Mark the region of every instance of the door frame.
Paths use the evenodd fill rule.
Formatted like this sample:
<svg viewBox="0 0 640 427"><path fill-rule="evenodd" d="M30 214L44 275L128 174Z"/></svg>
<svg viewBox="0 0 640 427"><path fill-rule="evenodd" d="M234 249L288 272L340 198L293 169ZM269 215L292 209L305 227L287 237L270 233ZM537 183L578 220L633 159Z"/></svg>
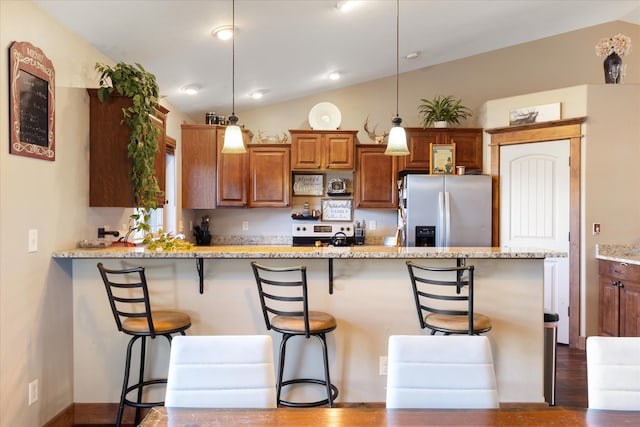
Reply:
<svg viewBox="0 0 640 427"><path fill-rule="evenodd" d="M581 159L582 125L586 120L586 116L569 119L514 126L489 129L485 129L486 133L490 134L491 166L491 171L493 191L493 206L492 243L495 247L500 245L500 147L507 145L544 142L569 139L570 145L570 182L569 189L570 197L569 228L570 232L569 253L569 343L570 347L585 349L586 338L580 336L581 307L580 302L580 271L581 259L580 255L581 239L580 207L581 191Z"/></svg>

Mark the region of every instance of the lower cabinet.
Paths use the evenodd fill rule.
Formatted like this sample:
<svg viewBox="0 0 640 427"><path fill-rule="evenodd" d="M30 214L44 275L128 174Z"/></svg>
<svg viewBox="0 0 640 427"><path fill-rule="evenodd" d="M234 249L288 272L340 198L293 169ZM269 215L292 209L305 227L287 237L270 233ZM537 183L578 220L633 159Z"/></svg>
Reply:
<svg viewBox="0 0 640 427"><path fill-rule="evenodd" d="M599 260L599 335L606 336L640 336L640 265L635 265L613 261Z"/></svg>

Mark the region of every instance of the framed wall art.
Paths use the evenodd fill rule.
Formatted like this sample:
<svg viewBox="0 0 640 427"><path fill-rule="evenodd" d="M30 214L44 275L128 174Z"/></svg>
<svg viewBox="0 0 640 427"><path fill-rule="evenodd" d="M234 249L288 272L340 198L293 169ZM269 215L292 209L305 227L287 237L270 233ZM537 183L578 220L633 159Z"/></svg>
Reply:
<svg viewBox="0 0 640 427"><path fill-rule="evenodd" d="M454 174L456 168L455 159L455 143L447 144L432 144L430 146L430 174Z"/></svg>
<svg viewBox="0 0 640 427"><path fill-rule="evenodd" d="M324 175L294 174L293 177L293 192L295 196L307 195L310 196L320 196L324 195Z"/></svg>
<svg viewBox="0 0 640 427"><path fill-rule="evenodd" d="M52 62L40 49L27 42L14 42L9 46L10 60L9 87L10 111L10 153L18 155L53 161L55 160L55 74Z"/></svg>
<svg viewBox="0 0 640 427"><path fill-rule="evenodd" d="M510 126L536 123L556 120L560 120L561 116L561 103L554 103L552 104L548 104L514 109L510 110L509 119Z"/></svg>
<svg viewBox="0 0 640 427"><path fill-rule="evenodd" d="M322 199L322 221L353 221L353 199Z"/></svg>

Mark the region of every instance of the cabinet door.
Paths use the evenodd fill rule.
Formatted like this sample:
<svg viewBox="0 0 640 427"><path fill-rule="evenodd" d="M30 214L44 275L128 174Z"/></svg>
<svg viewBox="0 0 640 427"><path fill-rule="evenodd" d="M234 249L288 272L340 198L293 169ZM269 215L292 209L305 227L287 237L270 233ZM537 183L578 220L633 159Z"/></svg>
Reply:
<svg viewBox="0 0 640 427"><path fill-rule="evenodd" d="M431 144L440 144L444 141L442 132L436 130L424 129L406 129L407 137L407 143L410 154L406 156L399 157L398 162L399 170L406 170L423 171L427 174L429 170L430 152Z"/></svg>
<svg viewBox="0 0 640 427"><path fill-rule="evenodd" d="M262 145L250 146L249 152L250 190L249 207L288 207L290 203L290 149L288 145L279 144L277 145Z"/></svg>
<svg viewBox="0 0 640 427"><path fill-rule="evenodd" d="M306 133L297 134L292 132L291 151L291 169L295 170L300 169L304 170L315 169L320 169L322 166L322 134Z"/></svg>
<svg viewBox="0 0 640 427"><path fill-rule="evenodd" d="M622 281L620 285L620 300L619 304L620 308L620 336L635 337L640 337L640 282Z"/></svg>
<svg viewBox="0 0 640 427"><path fill-rule="evenodd" d="M464 166L469 170L474 170L481 171L483 167L482 129L461 129L449 129L447 136L447 140L442 143L455 143L456 166Z"/></svg>
<svg viewBox="0 0 640 427"><path fill-rule="evenodd" d="M609 276L601 276L599 286L599 335L604 336L619 336L619 292L618 283L616 279Z"/></svg>
<svg viewBox="0 0 640 427"><path fill-rule="evenodd" d="M216 205L216 158L217 154L216 139L216 127L207 125L182 125L182 207L194 209L214 209Z"/></svg>
<svg viewBox="0 0 640 427"><path fill-rule="evenodd" d="M355 144L354 135L334 134L326 134L324 142L325 144L325 163L324 167L327 169L343 169L354 170L354 154Z"/></svg>
<svg viewBox="0 0 640 427"><path fill-rule="evenodd" d="M357 154L357 165L355 199L355 206L358 208L391 208L396 209L398 206L397 181L397 162L395 157L385 155L386 145L377 145L369 147L358 146L356 150Z"/></svg>
<svg viewBox="0 0 640 427"><path fill-rule="evenodd" d="M216 191L217 197L216 202L218 207L243 207L247 205L247 181L248 153L236 154L224 154L221 152L224 142L224 136L226 128L221 127L217 129L217 172ZM245 146L247 142L245 137Z"/></svg>

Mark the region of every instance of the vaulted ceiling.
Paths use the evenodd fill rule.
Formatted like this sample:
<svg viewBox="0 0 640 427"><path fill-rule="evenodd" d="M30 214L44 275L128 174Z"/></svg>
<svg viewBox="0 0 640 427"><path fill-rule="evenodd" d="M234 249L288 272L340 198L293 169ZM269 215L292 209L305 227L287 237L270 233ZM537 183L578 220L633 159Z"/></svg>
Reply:
<svg viewBox="0 0 640 427"><path fill-rule="evenodd" d="M356 0L347 11L335 7L345 2L333 0L235 0L235 74L236 112L393 75L396 71L396 2L392 0ZM44 10L116 62L139 63L156 75L162 95L175 107L197 120L201 120L207 110L227 115L231 112L232 88L232 44L211 37L212 29L232 23L232 0L33 0ZM401 73L618 19L640 24L640 0L399 0L399 67ZM189 96L182 89L190 84L199 87L199 94ZM265 95L257 101L248 95L260 89ZM334 81L327 77L332 72L339 72L342 78ZM418 55L412 59L406 59L411 52Z"/></svg>

